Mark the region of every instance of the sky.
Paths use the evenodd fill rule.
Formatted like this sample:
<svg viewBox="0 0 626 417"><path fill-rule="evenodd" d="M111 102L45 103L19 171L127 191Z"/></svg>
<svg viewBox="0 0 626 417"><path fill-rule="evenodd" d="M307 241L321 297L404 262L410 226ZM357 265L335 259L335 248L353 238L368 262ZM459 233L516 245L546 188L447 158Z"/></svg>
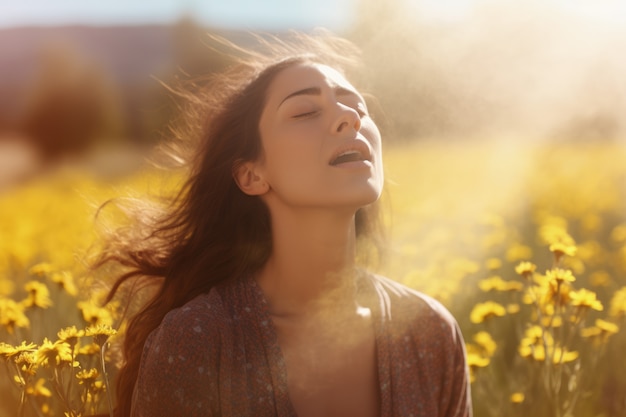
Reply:
<svg viewBox="0 0 626 417"><path fill-rule="evenodd" d="M357 0L52 0L0 0L0 27L14 27L18 26L79 24L94 25L153 23L170 23L185 14L193 16L199 22L219 27L253 29L307 29L319 26L324 26L332 30L340 30L350 26L353 4Z"/></svg>

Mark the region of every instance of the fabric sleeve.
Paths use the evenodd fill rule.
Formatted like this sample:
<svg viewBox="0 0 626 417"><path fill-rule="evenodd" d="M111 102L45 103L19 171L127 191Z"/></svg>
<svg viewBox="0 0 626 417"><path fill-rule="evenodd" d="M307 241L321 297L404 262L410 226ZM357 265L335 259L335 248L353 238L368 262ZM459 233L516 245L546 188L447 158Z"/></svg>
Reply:
<svg viewBox="0 0 626 417"><path fill-rule="evenodd" d="M442 392L441 405L442 417L473 417L469 374L469 370L467 364L465 346L461 331L456 321L452 321L452 333L449 359L446 364L446 373L445 377L446 381L445 388Z"/></svg>
<svg viewBox="0 0 626 417"><path fill-rule="evenodd" d="M174 417L178 416L203 417L218 415L219 394L217 384L219 348L219 332L194 306L185 306L169 313L158 328L150 335L145 344L133 397L131 417Z"/></svg>

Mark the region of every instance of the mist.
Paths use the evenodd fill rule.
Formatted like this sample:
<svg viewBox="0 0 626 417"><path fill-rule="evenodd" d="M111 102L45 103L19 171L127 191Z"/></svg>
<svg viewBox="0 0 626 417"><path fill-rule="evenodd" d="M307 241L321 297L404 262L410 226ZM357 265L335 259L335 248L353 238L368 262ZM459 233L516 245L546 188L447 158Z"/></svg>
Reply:
<svg viewBox="0 0 626 417"><path fill-rule="evenodd" d="M552 139L569 140L615 139L624 137L626 106L626 11L616 2L513 1L488 1L448 2L447 6L425 1L398 0L380 5L372 1L362 1L362 14L350 36L363 47L366 70L372 74L371 87L380 100L392 124L394 135L401 139L432 137L483 137L507 135L532 140Z"/></svg>

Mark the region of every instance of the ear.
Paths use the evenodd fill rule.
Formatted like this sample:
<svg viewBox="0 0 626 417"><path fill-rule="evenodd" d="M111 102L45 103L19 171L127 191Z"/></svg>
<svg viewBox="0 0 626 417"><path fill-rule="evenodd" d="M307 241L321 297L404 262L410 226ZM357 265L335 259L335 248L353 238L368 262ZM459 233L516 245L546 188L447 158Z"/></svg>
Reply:
<svg viewBox="0 0 626 417"><path fill-rule="evenodd" d="M245 162L236 162L233 168L233 177L236 183L241 190L243 192L248 195L261 195L267 193L269 190L269 185L265 180L258 172L258 167L256 163L252 161L247 161Z"/></svg>

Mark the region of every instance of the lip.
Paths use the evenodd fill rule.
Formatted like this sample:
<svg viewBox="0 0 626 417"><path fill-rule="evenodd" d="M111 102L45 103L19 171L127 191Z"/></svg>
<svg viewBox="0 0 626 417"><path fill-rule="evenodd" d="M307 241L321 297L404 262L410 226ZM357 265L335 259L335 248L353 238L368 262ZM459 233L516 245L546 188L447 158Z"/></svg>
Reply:
<svg viewBox="0 0 626 417"><path fill-rule="evenodd" d="M353 165L370 164L372 163L372 153L370 147L368 143L362 140L357 139L344 144L337 148L336 148L328 162L328 165L334 167ZM355 152L359 153L362 159L338 164L332 164L336 159L343 154L347 153L350 152Z"/></svg>

